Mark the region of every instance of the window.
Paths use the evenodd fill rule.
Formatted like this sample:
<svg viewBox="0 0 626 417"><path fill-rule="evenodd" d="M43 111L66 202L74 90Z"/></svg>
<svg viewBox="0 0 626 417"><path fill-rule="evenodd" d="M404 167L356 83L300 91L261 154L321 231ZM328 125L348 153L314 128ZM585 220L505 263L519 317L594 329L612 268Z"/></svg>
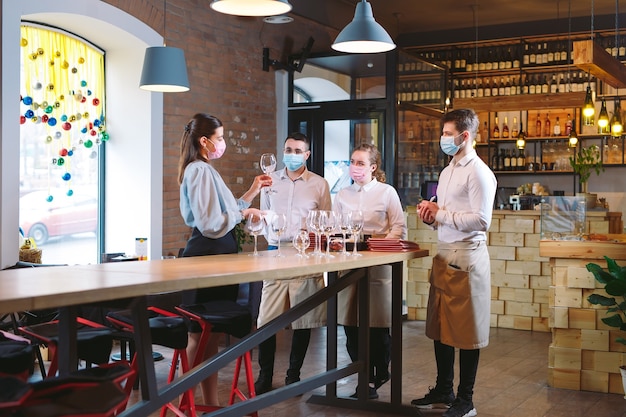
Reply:
<svg viewBox="0 0 626 417"><path fill-rule="evenodd" d="M27 23L21 25L20 126L20 186L19 225L24 236L31 238L42 251L42 263L53 264L63 263L72 264L98 263L97 235L99 230L98 211L99 169L101 162L101 148L108 138L105 126L104 52L87 42L59 29Z"/></svg>

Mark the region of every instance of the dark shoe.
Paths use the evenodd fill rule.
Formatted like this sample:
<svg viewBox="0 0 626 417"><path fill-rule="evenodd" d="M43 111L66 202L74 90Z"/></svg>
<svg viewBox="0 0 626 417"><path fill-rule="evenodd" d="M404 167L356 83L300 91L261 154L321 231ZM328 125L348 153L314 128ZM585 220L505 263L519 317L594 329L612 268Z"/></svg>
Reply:
<svg viewBox="0 0 626 417"><path fill-rule="evenodd" d="M255 394L259 395L263 394L272 390L272 382L271 380L259 378L254 384Z"/></svg>
<svg viewBox="0 0 626 417"><path fill-rule="evenodd" d="M285 385L289 385L300 381L300 379L299 377L291 376L287 375L285 379Z"/></svg>
<svg viewBox="0 0 626 417"><path fill-rule="evenodd" d="M414 406L421 409L432 409L436 408L445 409L449 408L454 401L455 397L453 393L442 394L434 389L430 389L428 394L426 394L423 398L411 400L411 404Z"/></svg>
<svg viewBox="0 0 626 417"><path fill-rule="evenodd" d="M443 417L472 417L477 416L477 412L472 402L461 398L457 397L454 401L451 406L443 415Z"/></svg>
<svg viewBox="0 0 626 417"><path fill-rule="evenodd" d="M390 376L388 373L387 376L384 378L379 379L377 378L375 382L375 388L377 389L379 388L390 380Z"/></svg>
<svg viewBox="0 0 626 417"><path fill-rule="evenodd" d="M369 391L368 396L369 399L375 399L379 398L376 388L369 386L368 387ZM356 392L349 397L353 398L358 398L358 387L357 390L355 391Z"/></svg>

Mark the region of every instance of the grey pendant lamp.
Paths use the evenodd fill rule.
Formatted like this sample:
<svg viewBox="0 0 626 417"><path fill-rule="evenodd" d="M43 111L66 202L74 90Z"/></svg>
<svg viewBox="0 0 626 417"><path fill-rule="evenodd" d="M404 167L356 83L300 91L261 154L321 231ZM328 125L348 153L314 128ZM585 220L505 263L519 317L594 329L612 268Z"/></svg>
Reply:
<svg viewBox="0 0 626 417"><path fill-rule="evenodd" d="M385 30L374 18L371 5L367 0L363 0L356 5L355 14L353 19L339 34L332 45L333 49L341 52L352 53L378 53L393 50L396 46L389 34Z"/></svg>
<svg viewBox="0 0 626 417"><path fill-rule="evenodd" d="M146 50L139 87L145 90L157 92L184 92L190 89L184 52L181 48L169 47L163 46L148 47ZM165 38L165 26L166 4L164 1L164 31L163 35Z"/></svg>
<svg viewBox="0 0 626 417"><path fill-rule="evenodd" d="M286 0L213 0L210 5L211 8L216 11L221 13L240 16L271 16L284 14L292 10L292 5Z"/></svg>

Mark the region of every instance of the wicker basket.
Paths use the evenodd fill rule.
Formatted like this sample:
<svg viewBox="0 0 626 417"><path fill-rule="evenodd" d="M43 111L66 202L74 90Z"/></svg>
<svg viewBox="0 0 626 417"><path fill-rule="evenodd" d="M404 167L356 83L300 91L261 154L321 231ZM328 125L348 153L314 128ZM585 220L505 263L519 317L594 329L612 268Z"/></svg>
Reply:
<svg viewBox="0 0 626 417"><path fill-rule="evenodd" d="M41 264L42 249L19 249L19 261L26 262Z"/></svg>

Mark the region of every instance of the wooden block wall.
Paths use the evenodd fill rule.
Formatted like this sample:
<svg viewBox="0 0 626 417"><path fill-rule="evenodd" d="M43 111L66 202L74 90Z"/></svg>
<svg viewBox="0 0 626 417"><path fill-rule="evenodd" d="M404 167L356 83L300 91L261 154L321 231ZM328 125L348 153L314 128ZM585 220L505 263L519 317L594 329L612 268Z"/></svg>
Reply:
<svg viewBox="0 0 626 417"><path fill-rule="evenodd" d="M600 321L606 314L606 308L600 308L589 303L586 297L595 292L601 292L592 274L586 270L586 264L591 262L606 266L604 261L593 260L552 258L550 264L552 271L552 283L549 292L554 295L550 302L549 325L552 329L552 342L550 346L548 385L559 388L623 394L623 387L619 370L619 366L626 364L626 346L614 342L619 333ZM621 265L626 265L626 253L624 259L616 261Z"/></svg>

